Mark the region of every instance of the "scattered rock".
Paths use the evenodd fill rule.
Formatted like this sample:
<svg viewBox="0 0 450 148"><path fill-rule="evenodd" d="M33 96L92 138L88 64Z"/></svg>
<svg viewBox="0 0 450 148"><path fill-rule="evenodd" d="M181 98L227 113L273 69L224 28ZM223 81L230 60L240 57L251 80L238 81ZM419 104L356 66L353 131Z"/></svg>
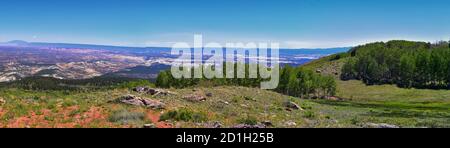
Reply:
<svg viewBox="0 0 450 148"><path fill-rule="evenodd" d="M221 100L220 102L224 104L229 105L230 103L226 101Z"/></svg>
<svg viewBox="0 0 450 148"><path fill-rule="evenodd" d="M150 89L146 87L137 87L133 89L133 91L141 93L145 93Z"/></svg>
<svg viewBox="0 0 450 148"><path fill-rule="evenodd" d="M248 108L249 106L246 104L241 104L240 106L244 108Z"/></svg>
<svg viewBox="0 0 450 148"><path fill-rule="evenodd" d="M175 93L171 93L173 92L157 89L151 89L148 93L148 94L155 95L161 95L166 96L171 95L175 95Z"/></svg>
<svg viewBox="0 0 450 148"><path fill-rule="evenodd" d="M160 89L156 89L145 87L137 87L132 90L139 93L144 93L152 95L161 95L166 96L171 95L175 95L175 93L168 91Z"/></svg>
<svg viewBox="0 0 450 148"><path fill-rule="evenodd" d="M284 107L288 108L286 109L289 110L287 109L294 110L303 110L299 105L291 101L288 101L284 103Z"/></svg>
<svg viewBox="0 0 450 148"><path fill-rule="evenodd" d="M0 98L0 106L4 105L5 103L6 105L6 100L2 98Z"/></svg>
<svg viewBox="0 0 450 148"><path fill-rule="evenodd" d="M316 73L322 73L322 70L318 69L317 68Z"/></svg>
<svg viewBox="0 0 450 148"><path fill-rule="evenodd" d="M206 101L207 99L207 98L201 95L195 94L191 94L193 95L184 96L183 99L194 102L199 102Z"/></svg>
<svg viewBox="0 0 450 148"><path fill-rule="evenodd" d="M155 128L157 127L153 124L145 124L144 123L143 128Z"/></svg>
<svg viewBox="0 0 450 148"><path fill-rule="evenodd" d="M154 109L163 109L165 108L165 104L159 101L148 99L142 98L135 96L131 95L128 95L121 97L116 101L119 101L121 103L130 104L128 105L143 106L148 107Z"/></svg>
<svg viewBox="0 0 450 148"><path fill-rule="evenodd" d="M262 124L251 125L247 124L239 124L232 127L233 128L266 128L266 126Z"/></svg>
<svg viewBox="0 0 450 148"><path fill-rule="evenodd" d="M257 100L253 98L248 96L244 96L244 99L248 101L257 101Z"/></svg>
<svg viewBox="0 0 450 148"><path fill-rule="evenodd" d="M220 122L217 121L215 122L206 123L205 125L205 128L222 128L223 126Z"/></svg>
<svg viewBox="0 0 450 148"><path fill-rule="evenodd" d="M395 125L388 124L384 123L377 123L379 124L375 123L365 123L367 124L363 125L363 128L400 128L399 126Z"/></svg>
<svg viewBox="0 0 450 148"><path fill-rule="evenodd" d="M273 125L273 123L269 121L265 121L260 123L264 125L267 127L272 127Z"/></svg>
<svg viewBox="0 0 450 148"><path fill-rule="evenodd" d="M285 124L285 126L289 127L293 127L297 126L296 122L292 121L287 121Z"/></svg>
<svg viewBox="0 0 450 148"><path fill-rule="evenodd" d="M343 100L345 99L334 96L329 97L325 98L328 100L337 101L345 101Z"/></svg>

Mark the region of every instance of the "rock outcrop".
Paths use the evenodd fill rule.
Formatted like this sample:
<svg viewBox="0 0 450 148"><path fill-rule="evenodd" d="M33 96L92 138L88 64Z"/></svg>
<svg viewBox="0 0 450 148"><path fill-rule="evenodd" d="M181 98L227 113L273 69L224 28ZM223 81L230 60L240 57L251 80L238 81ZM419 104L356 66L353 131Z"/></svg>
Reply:
<svg viewBox="0 0 450 148"><path fill-rule="evenodd" d="M222 128L223 126L220 122L216 121L217 122L210 122L205 124L204 127L207 128Z"/></svg>
<svg viewBox="0 0 450 148"><path fill-rule="evenodd" d="M293 121L288 121L283 124L287 127L293 127L297 126L297 123Z"/></svg>
<svg viewBox="0 0 450 148"><path fill-rule="evenodd" d="M243 129L248 128L265 128L267 127L263 124L250 125L248 124L239 124L232 127L233 128L245 128Z"/></svg>
<svg viewBox="0 0 450 148"><path fill-rule="evenodd" d="M163 109L165 108L165 104L161 102L160 101L143 98L131 95L125 95L127 96L120 97L117 101L121 103L138 106L142 106L154 109Z"/></svg>
<svg viewBox="0 0 450 148"><path fill-rule="evenodd" d="M395 125L388 124L384 123L367 123L363 125L363 128L400 128L399 126Z"/></svg>
<svg viewBox="0 0 450 148"><path fill-rule="evenodd" d="M175 93L161 89L157 89L145 87L137 87L132 90L139 93L143 93L153 95L161 95L166 96L171 95L175 95Z"/></svg>
<svg viewBox="0 0 450 148"><path fill-rule="evenodd" d="M206 101L207 99L205 96L197 94L191 94L193 95L188 95L183 97L183 99L193 102L199 102Z"/></svg>
<svg viewBox="0 0 450 148"><path fill-rule="evenodd" d="M299 105L291 101L288 101L284 103L284 107L285 107L290 110L303 110Z"/></svg>

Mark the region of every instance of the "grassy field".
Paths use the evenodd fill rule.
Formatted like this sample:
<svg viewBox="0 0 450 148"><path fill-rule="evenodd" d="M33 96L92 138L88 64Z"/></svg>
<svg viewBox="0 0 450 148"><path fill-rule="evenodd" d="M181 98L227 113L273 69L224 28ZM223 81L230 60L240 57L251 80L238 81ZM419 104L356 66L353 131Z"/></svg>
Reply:
<svg viewBox="0 0 450 148"><path fill-rule="evenodd" d="M340 68L347 59L346 58L337 59L332 55L309 63L303 66L312 70L320 70L325 75L334 75L338 85L337 96L346 100L339 102L335 102L324 100L317 101L317 103L339 107L343 107L345 112L350 112L349 115L353 116L353 124L363 124L368 122L379 123L387 123L397 125L404 127L450 127L450 90L413 89L400 88L394 85L377 85L369 86L360 81L355 80L347 81L343 81L339 79L340 72Z"/></svg>

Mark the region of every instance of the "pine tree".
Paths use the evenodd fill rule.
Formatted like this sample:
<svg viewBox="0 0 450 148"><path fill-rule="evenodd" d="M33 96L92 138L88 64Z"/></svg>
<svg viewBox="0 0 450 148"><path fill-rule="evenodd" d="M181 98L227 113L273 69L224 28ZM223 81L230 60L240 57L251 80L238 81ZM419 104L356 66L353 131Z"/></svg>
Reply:
<svg viewBox="0 0 450 148"><path fill-rule="evenodd" d="M162 88L167 88L171 87L171 81L168 74L168 71L163 71L162 73L161 71L157 78L156 82L156 86Z"/></svg>
<svg viewBox="0 0 450 148"><path fill-rule="evenodd" d="M288 84L290 79L290 75L292 70L292 67L288 65L286 65L281 71L280 78L279 87L278 85L277 91L283 93L287 94L288 93L287 90Z"/></svg>
<svg viewBox="0 0 450 148"><path fill-rule="evenodd" d="M400 59L400 80L399 85L402 87L411 88L413 85L414 79L414 75L416 68L415 64L414 57L407 55L403 55Z"/></svg>
<svg viewBox="0 0 450 148"><path fill-rule="evenodd" d="M351 58L343 65L342 70L341 79L344 80L346 80L355 79L357 76L356 68L355 67L356 63L354 59L355 58Z"/></svg>

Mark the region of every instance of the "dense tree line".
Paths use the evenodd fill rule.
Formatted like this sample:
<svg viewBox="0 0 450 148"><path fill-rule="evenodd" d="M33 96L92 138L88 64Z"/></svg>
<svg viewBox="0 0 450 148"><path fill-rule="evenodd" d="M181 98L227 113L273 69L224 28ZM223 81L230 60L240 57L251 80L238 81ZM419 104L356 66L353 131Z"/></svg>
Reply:
<svg viewBox="0 0 450 148"><path fill-rule="evenodd" d="M280 69L280 81L278 87L274 91L288 95L299 97L308 98L320 98L325 97L334 96L336 92L336 83L333 77L323 76L319 74L313 72L300 67L294 68L290 66L286 66ZM216 78L212 79L200 78L189 78L175 79L172 75L170 71L164 71L160 73L156 81L156 86L163 88L183 88L192 86L205 85L221 86L222 85L236 86L255 87L259 87L262 81L268 81L267 79L257 78L249 78L248 71L249 66L250 65L246 64L246 74L245 78L234 78L230 79L226 78ZM224 74L227 70L224 68ZM235 69L237 66L235 64Z"/></svg>
<svg viewBox="0 0 450 148"><path fill-rule="evenodd" d="M449 42L442 41L434 44L422 42L398 41L391 41L386 43L381 42L368 44L366 45L353 48L350 52L351 56L343 67L342 72L341 79L346 80L355 79L362 80L367 84L396 84L401 87L410 88L412 87L417 88L450 89L450 51Z"/></svg>

